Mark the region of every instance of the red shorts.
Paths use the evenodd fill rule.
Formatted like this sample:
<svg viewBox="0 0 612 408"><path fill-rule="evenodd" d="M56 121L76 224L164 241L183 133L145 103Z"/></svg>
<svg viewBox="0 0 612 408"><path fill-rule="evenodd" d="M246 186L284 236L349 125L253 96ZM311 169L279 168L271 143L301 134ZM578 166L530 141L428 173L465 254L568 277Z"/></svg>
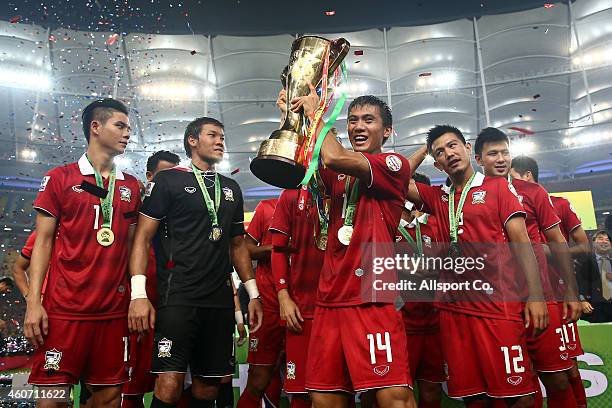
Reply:
<svg viewBox="0 0 612 408"><path fill-rule="evenodd" d="M581 344L578 328L576 322L564 324L564 332L567 342L566 346L568 350L569 356L572 359L584 354Z"/></svg>
<svg viewBox="0 0 612 408"><path fill-rule="evenodd" d="M155 382L155 375L151 374L151 365L153 349L153 341L154 335L151 330L146 334L142 335L134 334L130 334L129 341L130 350L129 357L129 382L125 383L123 387L122 393L126 395L141 395L153 391Z"/></svg>
<svg viewBox="0 0 612 408"><path fill-rule="evenodd" d="M81 377L88 385L117 385L125 383L128 379L128 335L127 318L105 320L77 321L49 318L48 322L49 326L48 335L44 337L44 344L35 351L32 361L32 371L29 378L29 383L36 385L51 385L78 384Z"/></svg>
<svg viewBox="0 0 612 408"><path fill-rule="evenodd" d="M532 329L528 330L527 339L527 343L529 355L533 363L534 369L539 372L555 372L567 370L573 366L566 340L567 328L565 328L562 322L562 307L560 308L557 303L547 303L547 307L549 316L549 324L545 330L537 336L532 335Z"/></svg>
<svg viewBox="0 0 612 408"><path fill-rule="evenodd" d="M262 325L257 332L249 335L249 350L247 362L254 365L276 365L283 346L283 342L285 335L285 327L281 322L279 311L274 312L264 309L263 320Z"/></svg>
<svg viewBox="0 0 612 408"><path fill-rule="evenodd" d="M306 388L313 391L339 391L350 392L394 386L411 386L412 382L409 371L405 330L401 314L390 304L369 304L360 306L331 308L316 306L314 321L308 353L306 380Z"/></svg>
<svg viewBox="0 0 612 408"><path fill-rule="evenodd" d="M441 310L440 315L441 332L444 336L442 347L446 365L449 397L465 397L485 393L494 398L505 398L525 395L535 393L535 379L527 351L525 330L523 322L481 317Z"/></svg>
<svg viewBox="0 0 612 408"><path fill-rule="evenodd" d="M307 353L313 325L313 319L306 319L301 323L302 329L302 333L295 333L287 329L286 332L286 376L284 388L287 393L308 393L305 387L307 358Z"/></svg>
<svg viewBox="0 0 612 408"><path fill-rule="evenodd" d="M409 367L412 378L416 381L421 380L434 383L441 383L445 381L444 368L444 361L442 353L440 333L420 334L408 333L406 333L408 347Z"/></svg>

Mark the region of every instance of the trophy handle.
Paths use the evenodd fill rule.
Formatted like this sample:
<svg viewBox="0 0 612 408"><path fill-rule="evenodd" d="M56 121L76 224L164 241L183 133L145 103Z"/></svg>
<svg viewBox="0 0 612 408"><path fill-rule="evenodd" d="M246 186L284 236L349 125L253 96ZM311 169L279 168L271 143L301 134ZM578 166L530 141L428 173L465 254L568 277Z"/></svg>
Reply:
<svg viewBox="0 0 612 408"><path fill-rule="evenodd" d="M350 44L345 38L341 38L336 40L331 41L330 48L330 57L331 59L329 67L328 75L331 75L337 68L347 55L350 48Z"/></svg>

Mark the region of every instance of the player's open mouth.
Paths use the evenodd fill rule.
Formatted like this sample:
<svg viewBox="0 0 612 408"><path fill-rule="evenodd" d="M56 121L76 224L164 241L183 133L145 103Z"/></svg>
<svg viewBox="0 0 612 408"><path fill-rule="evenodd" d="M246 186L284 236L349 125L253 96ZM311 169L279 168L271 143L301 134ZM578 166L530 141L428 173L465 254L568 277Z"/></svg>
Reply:
<svg viewBox="0 0 612 408"><path fill-rule="evenodd" d="M354 142L357 144L361 144L365 143L368 139L368 137L364 135L357 135L359 136L354 136Z"/></svg>
<svg viewBox="0 0 612 408"><path fill-rule="evenodd" d="M460 163L460 159L454 159L450 161L449 162L449 167L453 167L458 164Z"/></svg>
<svg viewBox="0 0 612 408"><path fill-rule="evenodd" d="M495 166L495 168L497 171L504 172L506 171L507 167L506 165L501 165L503 166Z"/></svg>

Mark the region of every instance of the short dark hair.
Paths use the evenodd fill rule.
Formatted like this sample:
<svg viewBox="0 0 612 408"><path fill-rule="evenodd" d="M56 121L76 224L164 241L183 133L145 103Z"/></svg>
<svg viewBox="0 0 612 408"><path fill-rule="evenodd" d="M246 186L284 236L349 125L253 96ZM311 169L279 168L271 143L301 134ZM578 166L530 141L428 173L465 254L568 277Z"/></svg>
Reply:
<svg viewBox="0 0 612 408"><path fill-rule="evenodd" d="M120 112L129 115L129 111L126 105L122 102L118 100L110 98L103 99L99 99L94 101L84 108L82 112L82 124L85 137L88 143L90 139L90 127L92 121L97 120L104 123L112 116L114 112Z"/></svg>
<svg viewBox="0 0 612 408"><path fill-rule="evenodd" d="M209 117L199 117L194 120L188 124L184 134L184 146L187 157L191 158L191 148L188 142L189 135L194 137L198 138L203 126L210 124L217 126L224 129L224 125L216 119Z"/></svg>
<svg viewBox="0 0 612 408"><path fill-rule="evenodd" d="M4 283L8 286L12 288L13 286L14 288L14 282L12 278L6 276L1 278L0 279L0 284Z"/></svg>
<svg viewBox="0 0 612 408"><path fill-rule="evenodd" d="M513 169L517 172L522 176L528 171L531 172L535 182L538 182L539 176L539 168L538 164L536 160L530 157L522 155L517 157L512 160L511 167Z"/></svg>
<svg viewBox="0 0 612 408"><path fill-rule="evenodd" d="M392 114L391 110L388 105L384 101L377 97L372 95L364 95L356 98L351 102L348 108L348 113L350 116L350 113L353 108L368 105L377 107L383 123L383 127L387 128L393 126Z"/></svg>
<svg viewBox="0 0 612 408"><path fill-rule="evenodd" d="M156 152L147 159L146 168L147 171L153 173L156 169L160 161L166 161L178 165L180 162L180 157L176 154L165 150L161 150Z"/></svg>
<svg viewBox="0 0 612 408"><path fill-rule="evenodd" d="M431 185L431 183L430 178L426 175L421 173L415 172L412 177L414 180L414 181L422 184Z"/></svg>
<svg viewBox="0 0 612 408"><path fill-rule="evenodd" d="M447 133L453 133L466 145L466 140L462 132L457 128L453 126L447 125L436 125L428 131L426 138L427 147L429 152L431 153L432 146L434 141L443 135Z"/></svg>
<svg viewBox="0 0 612 408"><path fill-rule="evenodd" d="M474 150L476 155L481 156L483 148L486 143L506 142L509 144L510 142L508 137L505 133L498 129L493 127L488 127L481 130L476 139L474 146Z"/></svg>
<svg viewBox="0 0 612 408"><path fill-rule="evenodd" d="M599 236L604 235L608 237L608 240L612 241L612 239L607 231L603 230L598 230L593 234L592 241L596 241L594 240Z"/></svg>

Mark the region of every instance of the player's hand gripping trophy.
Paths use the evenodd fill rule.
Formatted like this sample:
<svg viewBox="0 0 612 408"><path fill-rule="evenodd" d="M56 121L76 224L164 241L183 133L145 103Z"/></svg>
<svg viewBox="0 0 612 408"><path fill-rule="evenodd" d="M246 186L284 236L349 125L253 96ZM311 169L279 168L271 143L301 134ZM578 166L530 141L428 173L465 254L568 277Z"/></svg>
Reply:
<svg viewBox="0 0 612 408"><path fill-rule="evenodd" d="M253 174L266 183L282 188L297 189L305 175L311 156L309 152L314 144L314 135L310 134L305 126L306 121L303 112L294 112L287 106L284 110L280 128L272 133L269 139L262 142L256 158L252 160L250 167ZM292 99L308 95L310 91L309 84L317 85L321 83L323 87L328 87L327 78L336 71L348 52L350 45L344 38L332 41L317 36L303 36L293 42L289 64L282 73L281 79L287 94L286 103L289 104Z"/></svg>

